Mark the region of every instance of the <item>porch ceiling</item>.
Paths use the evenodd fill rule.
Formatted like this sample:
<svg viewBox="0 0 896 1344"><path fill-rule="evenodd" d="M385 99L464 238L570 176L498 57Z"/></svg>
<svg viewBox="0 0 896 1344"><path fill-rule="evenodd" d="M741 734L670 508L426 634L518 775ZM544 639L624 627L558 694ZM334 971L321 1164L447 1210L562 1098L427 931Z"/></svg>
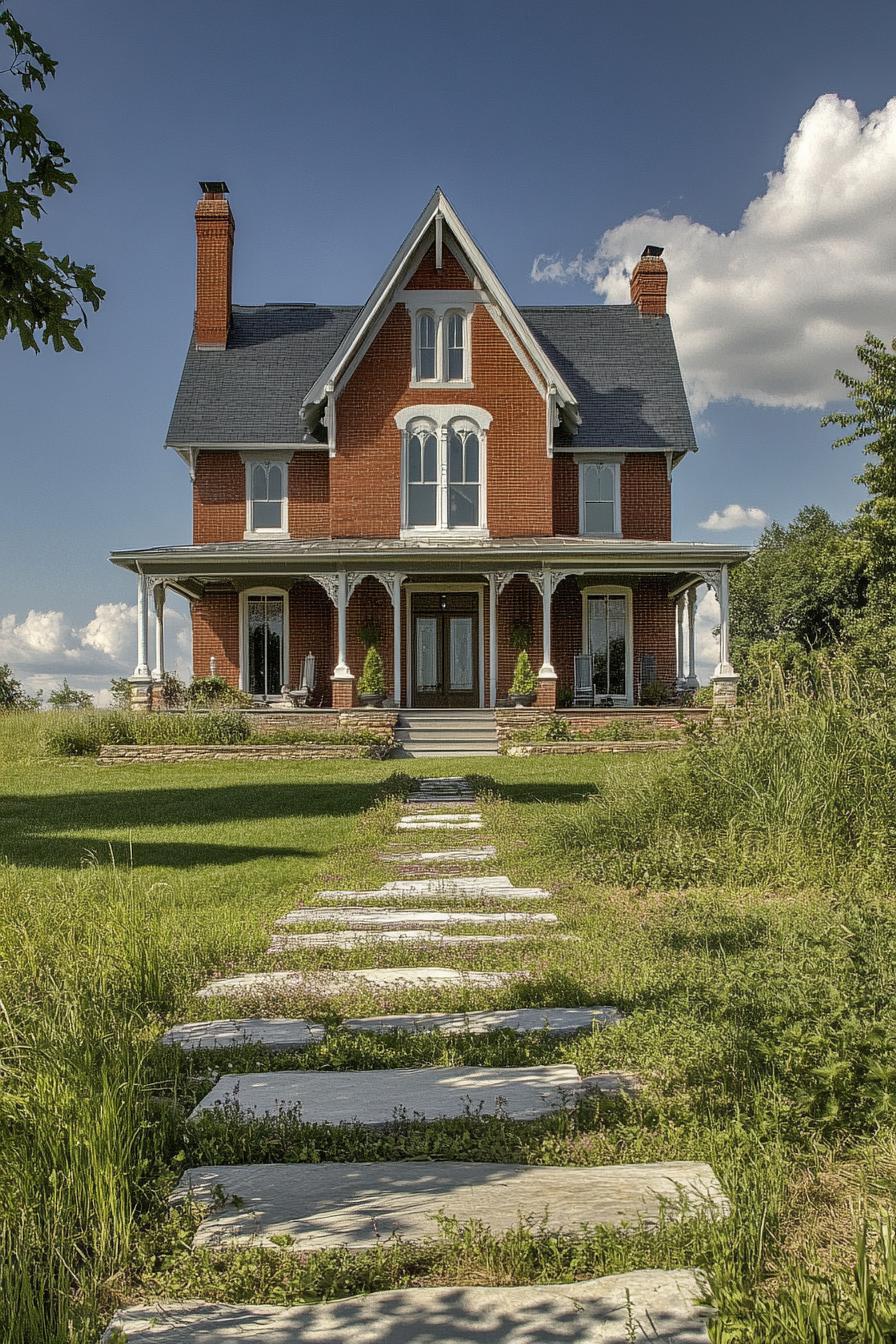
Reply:
<svg viewBox="0 0 896 1344"><path fill-rule="evenodd" d="M526 537L518 538L481 538L461 540L335 539L213 543L112 552L110 561L134 572L165 578L188 595L200 591L211 580L324 574L337 569L410 573L421 576L452 574L469 575L498 572L552 569L575 573L605 573L699 575L722 565L736 565L750 556L749 548L695 542L676 542L570 537Z"/></svg>

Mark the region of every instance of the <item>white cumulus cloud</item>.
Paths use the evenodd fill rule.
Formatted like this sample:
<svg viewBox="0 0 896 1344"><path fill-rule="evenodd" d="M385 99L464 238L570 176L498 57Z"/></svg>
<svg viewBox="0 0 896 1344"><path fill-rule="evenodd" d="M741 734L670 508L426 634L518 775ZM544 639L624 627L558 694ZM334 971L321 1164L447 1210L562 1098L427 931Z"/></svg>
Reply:
<svg viewBox="0 0 896 1344"><path fill-rule="evenodd" d="M704 588L698 598L695 617L697 675L702 684L706 684L710 679L719 660L719 641L718 628L720 620L720 611L718 601L712 589Z"/></svg>
<svg viewBox="0 0 896 1344"><path fill-rule="evenodd" d="M708 531L725 532L740 529L760 530L769 523L769 515L760 508L732 503L719 510L712 511L707 518L699 523L700 528Z"/></svg>
<svg viewBox="0 0 896 1344"><path fill-rule="evenodd" d="M653 212L631 218L604 232L593 251L568 260L540 255L532 265L532 279L555 282L584 277L606 303L629 303L629 275L646 243L663 245L669 270L669 308L688 391L697 413L713 402L741 398L765 407L820 408L839 394L833 370L854 364L853 349L869 328L886 338L893 334L896 289L896 98L863 118L854 102L831 93L821 96L805 114L786 147L781 168L768 174L766 190L749 202L736 228L723 234L682 214L669 218Z"/></svg>

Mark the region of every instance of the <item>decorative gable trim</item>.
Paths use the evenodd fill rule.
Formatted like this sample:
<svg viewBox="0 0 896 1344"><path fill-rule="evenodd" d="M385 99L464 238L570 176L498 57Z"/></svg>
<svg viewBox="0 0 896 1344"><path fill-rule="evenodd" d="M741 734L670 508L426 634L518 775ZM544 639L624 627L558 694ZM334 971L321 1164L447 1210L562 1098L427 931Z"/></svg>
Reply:
<svg viewBox="0 0 896 1344"><path fill-rule="evenodd" d="M356 366L360 347L367 346L392 307L401 284L415 256L428 250L430 229L435 234L438 258L444 225L450 230L474 271L473 288L482 290L489 300L488 307L519 357L523 358L531 377L533 369L540 377L539 393L547 400L551 388L555 388L556 408L572 428L580 422L576 398L566 382L548 358L490 265L470 235L441 189L437 188L332 357L305 398L302 411L309 427L317 422L330 385L336 390L352 367Z"/></svg>

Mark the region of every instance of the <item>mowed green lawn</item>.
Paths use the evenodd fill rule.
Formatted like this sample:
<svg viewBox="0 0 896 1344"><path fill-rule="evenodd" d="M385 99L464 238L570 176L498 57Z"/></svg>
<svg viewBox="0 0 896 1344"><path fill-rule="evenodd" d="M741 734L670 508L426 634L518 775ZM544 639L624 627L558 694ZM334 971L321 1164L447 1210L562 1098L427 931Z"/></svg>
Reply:
<svg viewBox="0 0 896 1344"><path fill-rule="evenodd" d="M825 889L813 879L751 882L702 884L698 838L691 879L658 884L656 857L619 884L605 823L679 768L669 756L101 767L41 758L38 718L0 720L3 767L0 809L0 992L3 1032L0 1170L0 1340L92 1341L118 1302L149 1295L285 1302L422 1282L551 1282L646 1266L698 1265L707 1271L718 1312L716 1341L886 1341L896 1338L896 1253L879 1220L896 1195L892 1076L894 920L886 893ZM168 1214L165 1197L185 1166L212 1161L353 1160L420 1156L570 1164L694 1158L713 1163L733 1203L732 1217L618 1232L599 1228L568 1239L530 1228L501 1239L448 1227L426 1247L390 1246L359 1256L252 1250L190 1252L193 1213ZM543 1037L358 1039L334 1030L325 1044L301 1054L268 1056L254 1047L186 1060L156 1043L167 1022L233 1012L233 1001L196 1002L192 992L212 974L263 968L409 962L525 970L526 980L499 993L453 996L452 1003L616 1003L630 1014L622 1028L562 1042ZM382 948L376 953L308 951L271 959L264 950L275 917L326 888L372 888L395 873L377 854L388 844L410 774L475 775L490 840L500 849L493 871L552 890L565 938L543 931L524 942L473 949ZM590 1101L573 1112L526 1125L476 1117L432 1126L405 1119L383 1132L309 1127L294 1118L242 1126L225 1114L188 1127L184 1117L220 1072L273 1068L379 1068L442 1063L519 1064L571 1061L583 1072L634 1069L646 1086L631 1102ZM340 1013L382 1009L387 1001L365 994L334 1004L295 995L240 1008L321 1017L337 1028ZM435 1004L411 993L387 1000L393 1010Z"/></svg>

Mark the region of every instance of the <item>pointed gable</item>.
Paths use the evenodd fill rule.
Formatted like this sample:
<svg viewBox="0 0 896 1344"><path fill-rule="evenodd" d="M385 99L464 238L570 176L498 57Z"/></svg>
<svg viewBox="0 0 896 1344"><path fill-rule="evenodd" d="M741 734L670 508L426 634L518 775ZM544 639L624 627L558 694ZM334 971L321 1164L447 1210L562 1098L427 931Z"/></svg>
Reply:
<svg viewBox="0 0 896 1344"><path fill-rule="evenodd" d="M443 246L442 263L440 268L437 264L435 243L433 243L423 257L413 274L406 280L404 288L408 290L459 290L468 289L471 285L471 278L450 248Z"/></svg>

